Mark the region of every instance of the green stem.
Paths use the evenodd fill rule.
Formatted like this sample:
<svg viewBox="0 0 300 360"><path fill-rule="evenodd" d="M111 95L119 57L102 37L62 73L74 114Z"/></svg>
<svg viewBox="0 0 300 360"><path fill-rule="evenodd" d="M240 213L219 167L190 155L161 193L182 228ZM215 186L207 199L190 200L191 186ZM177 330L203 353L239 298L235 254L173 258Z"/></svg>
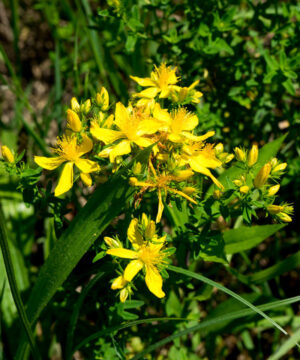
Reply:
<svg viewBox="0 0 300 360"><path fill-rule="evenodd" d="M8 239L5 221L1 205L0 203L0 243L2 251L5 266L8 280L13 298L21 321L27 335L34 359L39 360L41 359L37 348L34 340L34 336L28 319L26 313L17 285L13 267L11 256L8 243Z"/></svg>

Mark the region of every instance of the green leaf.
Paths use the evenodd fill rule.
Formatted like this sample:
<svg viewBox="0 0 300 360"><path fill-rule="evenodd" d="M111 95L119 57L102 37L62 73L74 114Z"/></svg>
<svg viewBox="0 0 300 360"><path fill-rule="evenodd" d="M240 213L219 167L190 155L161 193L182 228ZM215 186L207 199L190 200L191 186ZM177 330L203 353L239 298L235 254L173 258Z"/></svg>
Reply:
<svg viewBox="0 0 300 360"><path fill-rule="evenodd" d="M264 240L272 235L287 225L285 224L275 224L271 225L266 225L247 227L241 227L236 229L232 229L224 232L225 250L225 254L233 254L253 248Z"/></svg>
<svg viewBox="0 0 300 360"><path fill-rule="evenodd" d="M289 78L285 80L282 84L290 95L295 96L296 94L295 88L294 88L292 80Z"/></svg>

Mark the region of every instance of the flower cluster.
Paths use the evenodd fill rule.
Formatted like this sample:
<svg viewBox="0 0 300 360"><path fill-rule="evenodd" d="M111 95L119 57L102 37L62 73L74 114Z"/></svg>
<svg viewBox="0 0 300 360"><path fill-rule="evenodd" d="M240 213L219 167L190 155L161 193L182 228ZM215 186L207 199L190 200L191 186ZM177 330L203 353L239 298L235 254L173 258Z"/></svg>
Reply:
<svg viewBox="0 0 300 360"><path fill-rule="evenodd" d="M163 298L165 294L162 289L163 280L160 273L167 264L167 258L169 254L169 249L163 250L166 240L166 236L157 237L155 223L143 213L140 222L136 217L132 220L128 228L127 235L133 250L125 249L120 241L106 236L104 239L109 248L107 254L121 258L131 260L125 269L123 273L118 276L113 282L111 288L120 290L120 299L123 303L132 292L132 280L142 269L145 274L145 281L148 288L157 298Z"/></svg>

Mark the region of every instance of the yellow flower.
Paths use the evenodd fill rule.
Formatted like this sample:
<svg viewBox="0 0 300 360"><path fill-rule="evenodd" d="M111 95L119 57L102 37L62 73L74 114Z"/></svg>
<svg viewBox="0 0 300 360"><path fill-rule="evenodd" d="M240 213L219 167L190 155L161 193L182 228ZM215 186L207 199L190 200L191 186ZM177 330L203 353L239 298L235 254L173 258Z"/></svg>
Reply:
<svg viewBox="0 0 300 360"><path fill-rule="evenodd" d="M57 185L55 189L55 196L59 196L69 190L73 185L73 169L74 163L81 173L86 174L100 170L100 166L96 162L86 159L80 158L85 154L91 151L93 146L93 142L88 136L84 135L80 144L77 143L76 137L69 137L63 136L61 139L57 140L57 148L52 150L59 155L51 158L46 157L36 156L35 155L34 160L39 166L48 170L53 170L62 164L66 163L63 169Z"/></svg>
<svg viewBox="0 0 300 360"><path fill-rule="evenodd" d="M181 103L181 104L185 102L197 104L200 103L200 99L203 95L203 93L194 89L199 84L199 80L197 80L188 87L182 87L174 85L172 88L172 94L171 92L173 102Z"/></svg>
<svg viewBox="0 0 300 360"><path fill-rule="evenodd" d="M159 298L163 298L165 294L162 289L163 280L160 274L159 270L165 263L165 254L161 251L166 239L166 235L160 238L159 239L155 233L155 223L146 217L143 213L141 224L136 218L131 221L127 233L128 238L132 245L133 250L122 248L115 248L107 250L107 254L131 260L125 269L123 275L115 279L112 286L113 289L119 289L124 287L127 283L132 281L139 271L143 269L145 270L145 281L148 288L153 294ZM124 298L127 294L123 294Z"/></svg>
<svg viewBox="0 0 300 360"><path fill-rule="evenodd" d="M103 142L107 145L111 144L118 140L122 140L122 141L104 150L97 155L105 158L109 156L111 162L115 162L115 157L131 153L131 144L133 143L141 147L147 147L153 144L152 140L145 136L156 132L158 127L154 120L149 117L149 116L134 110L131 107L127 108L120 102L116 104L115 119L115 124L119 130L114 130L100 127L96 122L92 122L90 130L91 134L98 140Z"/></svg>
<svg viewBox="0 0 300 360"><path fill-rule="evenodd" d="M195 171L203 174L211 178L211 179L215 184L217 186L222 190L224 190L223 186L214 176L209 169L214 169L222 165L221 161L216 158L215 152L214 148L212 144L195 143L191 145L185 145L183 148L184 153L181 158L183 162L189 164L191 168ZM203 136L203 138L211 136L215 132L210 132Z"/></svg>
<svg viewBox="0 0 300 360"><path fill-rule="evenodd" d="M137 82L141 86L149 88L133 95L142 98L155 98L159 94L159 98L167 98L172 90L172 85L175 85L177 83L178 79L176 75L176 68L167 67L165 63L162 63L158 69L155 65L155 70L151 72L151 76L146 78L142 78L134 76L130 76L133 80Z"/></svg>
<svg viewBox="0 0 300 360"><path fill-rule="evenodd" d="M259 188L263 186L266 182L270 174L271 170L271 165L272 164L268 163L261 168L254 180L254 186L257 188Z"/></svg>
<svg viewBox="0 0 300 360"><path fill-rule="evenodd" d="M7 146L3 145L1 148L3 159L4 157L4 160L10 163L14 163L15 159L14 160L14 156L11 151Z"/></svg>
<svg viewBox="0 0 300 360"><path fill-rule="evenodd" d="M177 190L169 186L170 182L180 182L185 180L194 174L191 170L183 170L183 174L178 173L178 176L164 173L159 175L158 176L150 161L150 168L153 174L152 178L145 181L139 181L137 178L133 177L130 178L130 185L135 186L142 187L142 191L152 190L157 189L158 195L158 211L156 219L156 223L160 222L162 215L164 207L162 199L163 191L166 197L168 192L181 196L193 203L196 204L198 203L184 192Z"/></svg>
<svg viewBox="0 0 300 360"><path fill-rule="evenodd" d="M195 115L189 112L183 107L170 113L166 110L161 108L159 104L156 104L153 113L153 117L160 123L159 130L167 133L167 139L175 143L179 143L187 140L199 142L204 140L214 135L214 131L209 132L203 136L197 136L193 135L190 131L194 129L198 124L198 117Z"/></svg>
<svg viewBox="0 0 300 360"><path fill-rule="evenodd" d="M248 166L251 167L257 162L258 156L258 147L257 145L253 145L249 152L248 157Z"/></svg>
<svg viewBox="0 0 300 360"><path fill-rule="evenodd" d="M107 88L102 87L99 94L98 92L96 95L96 102L98 106L100 106L102 111L107 111L109 107L109 95L106 89Z"/></svg>
<svg viewBox="0 0 300 360"><path fill-rule="evenodd" d="M67 112L67 124L70 129L75 132L80 132L82 128L81 122L79 117L76 112L70 109L68 109Z"/></svg>

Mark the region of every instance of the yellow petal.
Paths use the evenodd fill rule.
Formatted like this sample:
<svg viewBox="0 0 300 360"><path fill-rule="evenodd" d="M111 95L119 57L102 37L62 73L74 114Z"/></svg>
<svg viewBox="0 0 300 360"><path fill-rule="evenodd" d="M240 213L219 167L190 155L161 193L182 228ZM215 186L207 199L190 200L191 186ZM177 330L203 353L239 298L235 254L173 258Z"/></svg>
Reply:
<svg viewBox="0 0 300 360"><path fill-rule="evenodd" d="M132 259L136 259L138 256L136 252L135 251L122 248L113 248L115 249L111 249L107 250L107 254L123 258Z"/></svg>
<svg viewBox="0 0 300 360"><path fill-rule="evenodd" d="M79 168L80 171L87 174L93 172L98 171L100 170L100 166L95 162L87 159L85 159L80 158L75 161L75 165Z"/></svg>
<svg viewBox="0 0 300 360"><path fill-rule="evenodd" d="M135 249L139 249L139 248L143 243L143 238L138 228L138 220L139 219L135 218L131 220L131 221L127 231L127 235L129 240L132 244L134 248Z"/></svg>
<svg viewBox="0 0 300 360"><path fill-rule="evenodd" d="M149 99L156 97L156 96L160 90L156 87L149 87L149 88L144 90L139 93L135 94L135 96L143 98L151 98Z"/></svg>
<svg viewBox="0 0 300 360"><path fill-rule="evenodd" d="M214 135L216 133L213 131L211 131L206 134L201 136L197 136L187 132L182 132L182 135L189 139L190 140L197 142L203 141L210 137Z"/></svg>
<svg viewBox="0 0 300 360"><path fill-rule="evenodd" d="M168 125L172 122L171 117L167 110L163 109L161 109L160 105L157 103L154 108L153 115L153 117L157 119L163 123L164 123L167 125Z"/></svg>
<svg viewBox="0 0 300 360"><path fill-rule="evenodd" d="M78 155L79 157L86 153L90 152L92 150L93 146L93 142L87 135L83 135L82 137L82 141L80 145L78 145L77 152L78 150Z"/></svg>
<svg viewBox="0 0 300 360"><path fill-rule="evenodd" d="M91 124L90 131L93 136L94 137L98 140L103 142L106 144L110 144L119 139L125 136L123 134L122 132L109 129L101 128L100 127L96 122L92 122Z"/></svg>
<svg viewBox="0 0 300 360"><path fill-rule="evenodd" d="M131 152L131 148L130 143L128 140L124 140L119 143L120 144L115 145L109 153L110 161L112 164L117 156L121 156L127 154L128 154Z"/></svg>
<svg viewBox="0 0 300 360"><path fill-rule="evenodd" d="M127 283L127 282L122 275L120 276L115 279L114 280L111 286L111 289L115 290L118 289L122 289Z"/></svg>
<svg viewBox="0 0 300 360"><path fill-rule="evenodd" d="M154 86L156 85L154 81L151 80L151 78L142 78L134 76L130 76L130 78L136 82L141 86L146 87L150 86Z"/></svg>
<svg viewBox="0 0 300 360"><path fill-rule="evenodd" d="M161 122L155 119L146 119L148 120L143 120L140 122L139 127L141 135L144 134L153 134L157 132L161 127Z"/></svg>
<svg viewBox="0 0 300 360"><path fill-rule="evenodd" d="M123 130L125 131L128 126L129 120L129 115L127 110L125 106L120 102L119 101L116 105L115 116L115 122L118 127L123 131Z"/></svg>
<svg viewBox="0 0 300 360"><path fill-rule="evenodd" d="M199 155L195 156L194 155L190 161L190 164L193 163L191 166L194 170L193 165L195 168L198 166L202 167L215 169L217 167L222 165L221 161L216 158L217 157L211 156L206 156L205 151L202 155L201 152Z"/></svg>
<svg viewBox="0 0 300 360"><path fill-rule="evenodd" d="M169 96L171 88L169 87L162 89L160 94L159 97L160 98L167 98Z"/></svg>
<svg viewBox="0 0 300 360"><path fill-rule="evenodd" d="M68 162L64 167L59 179L58 183L55 189L55 196L59 196L71 189L73 185L73 162Z"/></svg>
<svg viewBox="0 0 300 360"><path fill-rule="evenodd" d="M158 190L158 211L156 219L156 223L159 223L161 219L164 207L162 200L161 190L159 188Z"/></svg>
<svg viewBox="0 0 300 360"><path fill-rule="evenodd" d="M141 147L147 147L153 144L153 140L147 138L141 137L140 137L136 139L135 138L134 143Z"/></svg>
<svg viewBox="0 0 300 360"><path fill-rule="evenodd" d="M201 173L211 178L211 179L215 184L217 186L221 189L224 190L224 188L222 184L216 179L210 171L210 170L204 167L199 165L198 163L194 161L189 161L190 165L194 171Z"/></svg>
<svg viewBox="0 0 300 360"><path fill-rule="evenodd" d="M195 115L186 115L185 118L185 120L183 124L182 129L183 130L189 131L194 129L198 124L199 121L197 116Z"/></svg>
<svg viewBox="0 0 300 360"><path fill-rule="evenodd" d="M163 280L156 267L155 267L151 265L146 265L146 273L145 280L148 288L153 294L159 298L164 298L165 294L162 289L163 281Z"/></svg>
<svg viewBox="0 0 300 360"><path fill-rule="evenodd" d="M125 269L124 274L124 279L128 282L132 281L132 280L136 275L143 267L144 265L142 261L140 260L132 260L127 266Z"/></svg>
<svg viewBox="0 0 300 360"><path fill-rule="evenodd" d="M86 173L82 173L81 171L80 176L82 181L86 186L90 187L92 184L92 179L90 175Z"/></svg>
<svg viewBox="0 0 300 360"><path fill-rule="evenodd" d="M41 167L48 170L53 170L55 169L65 161L62 157L59 156L59 157L48 158L48 157L35 156L34 159L35 162Z"/></svg>

